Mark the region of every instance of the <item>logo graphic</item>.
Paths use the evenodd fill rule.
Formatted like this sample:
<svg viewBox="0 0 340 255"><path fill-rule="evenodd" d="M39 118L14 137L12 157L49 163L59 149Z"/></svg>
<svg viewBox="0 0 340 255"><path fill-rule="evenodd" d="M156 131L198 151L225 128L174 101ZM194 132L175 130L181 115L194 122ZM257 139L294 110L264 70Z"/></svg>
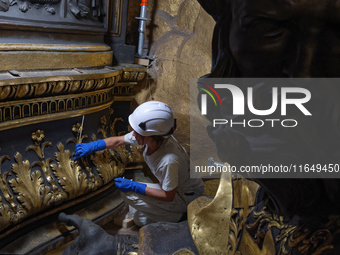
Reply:
<svg viewBox="0 0 340 255"><path fill-rule="evenodd" d="M307 103L311 98L311 92L304 88L290 87L282 87L279 94L277 86L272 88L272 105L270 109L262 110L256 109L253 104L253 88L248 86L247 91L247 100L245 100L245 97L241 89L234 85L228 84L215 84L214 87L218 89L225 89L229 90L232 95L233 99L233 115L244 115L245 111L244 107L246 101L249 111L252 113L259 116L269 115L273 113L277 110L278 106L278 98L281 97L281 115L286 115L287 109L286 111L287 105L294 105L305 115L312 115L306 108L303 104ZM202 115L207 115L207 95L202 93L201 98L201 111ZM218 98L222 107L222 102L217 92L214 88L207 84L203 84L212 91ZM198 88L209 94L217 107L217 104L215 99L211 93L207 90L203 88ZM288 95L291 94L296 94L303 95L303 97L297 98L289 98Z"/></svg>
<svg viewBox="0 0 340 255"><path fill-rule="evenodd" d="M207 96L206 94L202 94L201 97L201 104L202 108L201 109L202 115L206 115L207 113ZM215 94L219 101L221 106L222 106L222 101L219 95L215 89L209 85L208 84L200 83L201 84L205 86L209 89ZM199 89L205 92L211 97L215 104L216 107L217 105L217 103L214 97L211 92L204 88L199 87Z"/></svg>
<svg viewBox="0 0 340 255"><path fill-rule="evenodd" d="M308 116L312 115L306 108L305 104L309 102L311 98L311 94L308 89L300 87L272 87L270 93L267 92L265 100L272 103L268 109L257 109L254 105L254 89L251 85L243 92L238 86L230 84L214 84L214 87L204 83L198 83L206 87L198 87L198 89L206 92L201 94L201 114L206 116L208 111L207 94L211 97L216 107L218 106L217 99L222 107L222 101L217 91L216 90L222 89L228 91L232 98L232 112L234 116L245 116L246 111L256 116L269 116L265 119L244 119L237 122L236 119L213 119L213 128L217 125L223 125L227 124L231 126L236 125L240 125L244 127L261 127L268 123L272 127L274 127L276 122L280 122L283 127L295 127L299 123L294 119L275 119L268 117L279 110L281 116L287 116L287 108L294 108L299 110L303 115Z"/></svg>

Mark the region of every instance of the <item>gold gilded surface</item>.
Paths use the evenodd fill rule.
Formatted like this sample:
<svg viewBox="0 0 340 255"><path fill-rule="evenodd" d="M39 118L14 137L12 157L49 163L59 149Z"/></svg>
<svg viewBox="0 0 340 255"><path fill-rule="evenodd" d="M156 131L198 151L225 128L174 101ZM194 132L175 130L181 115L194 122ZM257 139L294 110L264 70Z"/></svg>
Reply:
<svg viewBox="0 0 340 255"><path fill-rule="evenodd" d="M47 224L38 225L33 229L30 230L29 234L23 235L19 237L4 247L0 248L0 254L49 254L60 255L71 240L75 239L78 235L78 233L73 226L66 226L61 223L52 221ZM102 226L113 220L124 212L124 208L123 201L119 194L117 190L107 195L106 197L95 201L86 207L86 209L83 208L74 213L82 217L94 221L99 225ZM103 191L101 188L98 193ZM74 199L71 203L75 204ZM89 196L90 195L85 195L81 197ZM75 201L79 202L80 198ZM104 218L101 216L105 215ZM53 252L49 251L53 250Z"/></svg>
<svg viewBox="0 0 340 255"><path fill-rule="evenodd" d="M244 231L241 242L240 241L239 251L235 254L244 255L272 255L276 254L274 245L274 241L271 232L269 231L265 233L264 242L262 248L259 248L255 241L252 238L247 231Z"/></svg>
<svg viewBox="0 0 340 255"><path fill-rule="evenodd" d="M70 76L67 80L61 78L56 81L45 81L45 78L41 78L39 82L34 82L26 81L27 83L20 84L16 84L16 86L6 84L5 86L0 86L1 96L1 101L16 100L20 99L42 97L48 96L52 95L55 96L67 93L91 92L91 91L109 88L116 84L119 77L119 72L109 77L103 77L87 76L82 79L74 79L70 80Z"/></svg>
<svg viewBox="0 0 340 255"><path fill-rule="evenodd" d="M128 72L124 71L122 75L122 81L139 81L143 80L146 74L146 72L142 73L144 72Z"/></svg>
<svg viewBox="0 0 340 255"><path fill-rule="evenodd" d="M112 104L113 100L111 88L102 91L79 94L41 98L40 100L32 99L16 101L15 105L9 106L8 102L0 103L0 131L16 127L60 119L68 118L99 111L107 108Z"/></svg>
<svg viewBox="0 0 340 255"><path fill-rule="evenodd" d="M193 255L195 254L190 251L191 250L186 249L182 249L178 251L177 251L171 255Z"/></svg>
<svg viewBox="0 0 340 255"><path fill-rule="evenodd" d="M259 187L259 185L253 181L242 178L235 180L233 180L234 192L233 197L234 201L233 204L234 208L243 208L246 210L250 207L255 205L255 203L256 193ZM248 213L245 214L248 215Z"/></svg>
<svg viewBox="0 0 340 255"><path fill-rule="evenodd" d="M195 211L194 205L195 201L188 205L188 221L191 234L199 254L233 254L227 251L235 249L235 240L228 239L230 221L230 217L232 206L232 182L230 176L225 175L221 178L219 187L215 197L211 202L201 207L197 206Z"/></svg>
<svg viewBox="0 0 340 255"><path fill-rule="evenodd" d="M110 47L106 45L79 45L69 44L71 45L63 44L37 44L9 43L1 43L0 46L0 51L54 51L61 51L65 52L66 51L75 52L80 51L84 52L91 51L99 52L104 51L109 51Z"/></svg>
<svg viewBox="0 0 340 255"><path fill-rule="evenodd" d="M0 131L11 128L47 121L73 117L98 111L106 108L114 101L132 101L133 87L137 86L136 78L145 76L145 69L141 68L117 67L117 70L104 68L93 73L91 71L81 70L69 73L67 76L61 72L51 72L59 76L46 77L47 72L39 72L31 77L26 73L22 73L20 78L16 79L5 79L0 82ZM130 81L120 82L123 71L126 74L131 72L133 74Z"/></svg>
<svg viewBox="0 0 340 255"><path fill-rule="evenodd" d="M279 245L281 254L290 254L291 246L287 245L291 236L296 230L298 226L287 224L289 223L284 222L284 217L276 215L277 214L270 213L264 208L259 212L253 212L254 217L256 222L249 224L245 224L244 229L245 227L245 232L256 232L256 242L259 243L265 238L265 234L261 228L262 225L268 224L269 229L274 227L280 231L280 234L275 238L275 242L271 243L271 246ZM251 243L246 244L254 249L258 246ZM268 250L270 247L266 247ZM271 231L266 231L269 232ZM268 253L263 253L266 254Z"/></svg>
<svg viewBox="0 0 340 255"><path fill-rule="evenodd" d="M1 56L0 61L0 71L13 70L19 70L26 69L30 70L41 69L62 69L71 68L92 67L96 67L108 65L112 65L113 54L111 51L103 52L52 52L26 51L10 51L12 52L4 51L0 51Z"/></svg>
<svg viewBox="0 0 340 255"><path fill-rule="evenodd" d="M244 179L233 179L229 176L224 176L221 180L216 196L213 200L203 197L197 199L189 205L188 212L189 223L193 239L200 254L226 254L231 255L235 254L240 255L276 254L273 239L270 233L266 234L263 247L260 249L255 241L251 238L249 234L244 232L245 224L245 220L251 209L254 205L256 192L258 188L257 184L251 181Z"/></svg>
<svg viewBox="0 0 340 255"><path fill-rule="evenodd" d="M234 179L229 178L221 180L216 197L212 199L205 197L201 197L193 201L188 208L188 220L193 240L200 255L201 254L256 255L271 255L275 254L284 255L302 254L300 255L322 255L326 251L334 249L334 241L340 233L340 215L329 216L328 223L313 230L310 225L299 226L296 220L290 221L283 217L272 212L266 206L266 199L262 207L255 207L255 196L259 186L253 181L242 178ZM220 198L224 197L224 201Z"/></svg>
<svg viewBox="0 0 340 255"><path fill-rule="evenodd" d="M45 157L45 151L46 147L53 147L52 143L47 141L43 130L36 130L31 136L33 144L28 147L26 151L33 151L37 156L39 160L33 163L26 160L19 151L14 155L15 162L12 166L12 171L8 170L3 173L1 168L2 164L5 160L10 160L10 155L5 155L0 158L0 178L1 182L0 189L4 197L0 196L0 232L9 227L14 225L35 214L50 208L51 210L63 202L82 196L87 193L95 191L107 184L111 184L114 178L123 174L126 166L129 162L141 162L141 156L137 149L132 147L129 151L125 148L119 148L115 150L107 150L96 152L85 158L81 158L79 163L74 161L70 151L66 150L63 143L58 143L55 155L55 159ZM115 126L118 121L123 121L120 117L108 122L104 115L101 119L101 129L99 132L106 138L108 133L116 135ZM77 143L79 140L81 123L78 123L72 126L72 131L75 137L68 139L67 143ZM8 232L3 232L0 236L8 234L11 230L6 231ZM87 136L82 133L80 141ZM92 135L92 140L97 140L96 136ZM112 108L109 115L113 114Z"/></svg>

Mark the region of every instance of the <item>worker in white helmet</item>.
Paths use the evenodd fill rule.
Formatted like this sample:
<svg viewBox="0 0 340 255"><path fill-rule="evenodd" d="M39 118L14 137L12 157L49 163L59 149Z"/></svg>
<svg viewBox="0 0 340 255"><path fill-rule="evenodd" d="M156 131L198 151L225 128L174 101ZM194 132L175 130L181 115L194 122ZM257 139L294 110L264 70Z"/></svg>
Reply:
<svg viewBox="0 0 340 255"><path fill-rule="evenodd" d="M134 220L137 226L142 226L150 223L159 221L176 222L180 221L186 217L187 205L196 198L203 194L203 181L199 178L190 178L190 160L186 151L172 135L176 127L176 121L173 116L173 112L167 104L156 101L150 101L140 105L129 117L129 124L134 130L124 136L112 137L89 143L85 143L77 144L75 152L75 160L81 157L86 156L95 151L106 149L111 149L126 144L143 145L143 154L145 161L154 175L159 180L158 184L141 183L122 178L115 178L116 185L122 192L125 202L137 210L134 215Z"/></svg>

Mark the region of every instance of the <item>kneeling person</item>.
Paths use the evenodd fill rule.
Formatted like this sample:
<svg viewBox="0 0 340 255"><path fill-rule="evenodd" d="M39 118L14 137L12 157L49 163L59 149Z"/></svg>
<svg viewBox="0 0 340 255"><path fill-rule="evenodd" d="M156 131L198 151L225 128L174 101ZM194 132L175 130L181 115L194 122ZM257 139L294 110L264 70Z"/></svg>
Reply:
<svg viewBox="0 0 340 255"><path fill-rule="evenodd" d="M187 205L196 198L203 195L203 181L198 178L190 178L190 160L186 151L172 135L176 127L176 121L173 117L173 112L167 104L156 101L150 101L140 105L129 117L129 125L135 130L123 136L117 136L89 143L85 143L77 144L75 154L75 160L81 157L86 156L95 151L114 148L126 144L143 145L143 153L144 159L151 171L158 180L159 184L140 183L121 178L115 178L116 186L122 191L125 202L137 210L134 216L135 225L142 226L154 222L160 221L177 222L185 217L187 210Z"/></svg>

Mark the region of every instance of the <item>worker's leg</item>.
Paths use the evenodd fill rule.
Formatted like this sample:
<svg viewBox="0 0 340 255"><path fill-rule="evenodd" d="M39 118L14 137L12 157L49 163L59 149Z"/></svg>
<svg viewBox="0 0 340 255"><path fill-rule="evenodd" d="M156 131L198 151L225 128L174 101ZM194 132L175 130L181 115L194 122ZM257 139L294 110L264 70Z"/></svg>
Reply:
<svg viewBox="0 0 340 255"><path fill-rule="evenodd" d="M140 211L136 211L133 218L135 224L140 227L144 226L148 224L155 223L156 221L151 220L151 219L141 212Z"/></svg>
<svg viewBox="0 0 340 255"><path fill-rule="evenodd" d="M137 211L135 214L134 218L136 225L144 225L148 224L152 222L164 221L171 222L178 222L186 211L187 203L176 194L174 201L170 202L166 202L149 197L132 192L122 193L122 196L127 204L135 208Z"/></svg>

